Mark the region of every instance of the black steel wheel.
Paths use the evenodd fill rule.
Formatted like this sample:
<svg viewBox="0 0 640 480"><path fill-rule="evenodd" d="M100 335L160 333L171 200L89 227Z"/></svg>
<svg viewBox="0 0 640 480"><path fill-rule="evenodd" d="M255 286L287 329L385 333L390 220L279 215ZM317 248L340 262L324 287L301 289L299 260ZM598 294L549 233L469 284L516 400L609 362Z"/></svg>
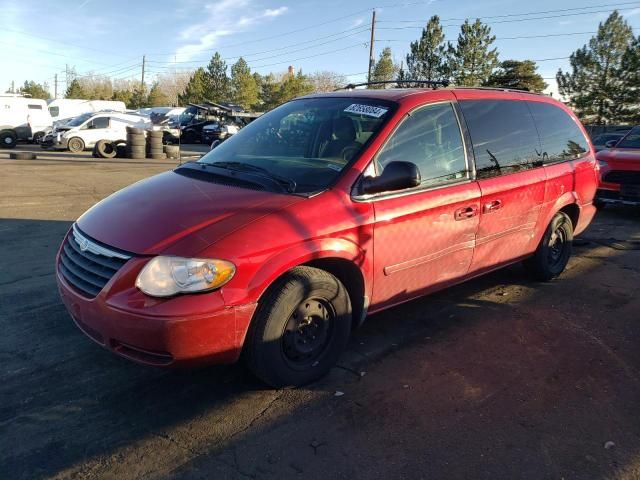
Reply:
<svg viewBox="0 0 640 480"><path fill-rule="evenodd" d="M282 350L285 358L292 368L307 368L317 361L325 352L333 331L336 315L332 305L326 298L314 297L305 299L296 307L285 326L282 336Z"/></svg>
<svg viewBox="0 0 640 480"><path fill-rule="evenodd" d="M543 281L548 281L560 275L564 270L570 258L572 250L573 234L573 225L571 219L563 212L558 212L551 221L533 256L524 262L525 267L532 275L535 279Z"/></svg>
<svg viewBox="0 0 640 480"><path fill-rule="evenodd" d="M307 266L293 268L273 284L260 300L245 342L244 354L248 367L264 382L275 387L291 385L299 386L312 382L322 377L336 364L348 341L352 323L351 303L348 293L340 281L328 272Z"/></svg>

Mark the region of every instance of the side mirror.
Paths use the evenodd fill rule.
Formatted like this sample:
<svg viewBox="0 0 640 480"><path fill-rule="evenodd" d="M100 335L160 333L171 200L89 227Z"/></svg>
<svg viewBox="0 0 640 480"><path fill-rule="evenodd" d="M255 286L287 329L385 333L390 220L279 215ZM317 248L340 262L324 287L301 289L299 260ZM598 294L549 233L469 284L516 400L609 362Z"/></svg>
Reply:
<svg viewBox="0 0 640 480"><path fill-rule="evenodd" d="M606 148L611 148L615 147L615 146L618 142L618 140L610 140L606 142L605 145Z"/></svg>
<svg viewBox="0 0 640 480"><path fill-rule="evenodd" d="M391 161L384 169L380 176L374 177L364 177L362 181L362 193L367 194L372 194L391 191L397 191L415 187L421 184L421 176L418 168L414 163L403 161Z"/></svg>

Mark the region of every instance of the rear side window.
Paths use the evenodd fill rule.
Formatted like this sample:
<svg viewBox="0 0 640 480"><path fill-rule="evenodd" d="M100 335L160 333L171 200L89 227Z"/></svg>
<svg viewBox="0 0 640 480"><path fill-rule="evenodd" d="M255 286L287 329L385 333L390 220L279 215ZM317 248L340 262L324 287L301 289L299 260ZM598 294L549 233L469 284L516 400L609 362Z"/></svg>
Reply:
<svg viewBox="0 0 640 480"><path fill-rule="evenodd" d="M464 115L473 145L478 178L489 178L529 169L541 165L540 145L537 131L531 115L524 101L494 100L468 100L459 102Z"/></svg>
<svg viewBox="0 0 640 480"><path fill-rule="evenodd" d="M588 151L588 142L573 118L560 108L552 104L537 102L526 102L530 109L540 136L543 154L543 163L548 164L578 158Z"/></svg>
<svg viewBox="0 0 640 480"><path fill-rule="evenodd" d="M28 109L35 110L42 110L42 105L36 104L28 104Z"/></svg>
<svg viewBox="0 0 640 480"><path fill-rule="evenodd" d="M391 136L376 158L379 173L387 164L393 161L408 161L417 165L421 175L423 186L433 186L463 179L468 177L465 153L458 122L453 107L450 103L442 103L423 107L413 112L405 119Z"/></svg>
<svg viewBox="0 0 640 480"><path fill-rule="evenodd" d="M59 116L59 107L55 106L53 107L49 107L49 110L52 117L56 117Z"/></svg>

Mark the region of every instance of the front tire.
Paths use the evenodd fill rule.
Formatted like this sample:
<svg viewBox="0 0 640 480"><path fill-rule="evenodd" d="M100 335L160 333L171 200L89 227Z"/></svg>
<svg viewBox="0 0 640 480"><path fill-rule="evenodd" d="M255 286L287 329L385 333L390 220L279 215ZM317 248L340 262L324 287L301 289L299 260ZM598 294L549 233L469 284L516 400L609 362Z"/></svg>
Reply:
<svg viewBox="0 0 640 480"><path fill-rule="evenodd" d="M261 380L274 387L305 385L322 377L336 364L348 341L351 329L352 317L351 303L347 291L340 281L328 272L310 267L295 267L271 286L260 301L245 344L245 358L248 368Z"/></svg>
<svg viewBox="0 0 640 480"><path fill-rule="evenodd" d="M0 148L15 148L17 141L17 136L14 131L8 130L4 130L0 132Z"/></svg>
<svg viewBox="0 0 640 480"><path fill-rule="evenodd" d="M85 148L85 144L83 140L81 138L77 137L72 137L74 138L69 139L67 145L68 150L72 153L81 153L83 152Z"/></svg>
<svg viewBox="0 0 640 480"><path fill-rule="evenodd" d="M573 225L571 220L568 215L563 212L557 212L549 225L536 251L532 257L524 261L524 265L527 270L536 280L543 281L549 281L558 276L563 272L568 262L571 255L573 238Z"/></svg>

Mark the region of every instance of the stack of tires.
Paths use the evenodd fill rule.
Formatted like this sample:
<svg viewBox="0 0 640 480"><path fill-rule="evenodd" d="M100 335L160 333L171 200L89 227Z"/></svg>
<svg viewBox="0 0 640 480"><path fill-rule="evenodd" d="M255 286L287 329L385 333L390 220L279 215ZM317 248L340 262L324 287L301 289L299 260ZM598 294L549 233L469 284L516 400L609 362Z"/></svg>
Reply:
<svg viewBox="0 0 640 480"><path fill-rule="evenodd" d="M148 130L147 133L146 146L147 156L152 159L166 159L167 157L164 151L163 138L164 131L154 130Z"/></svg>
<svg viewBox="0 0 640 480"><path fill-rule="evenodd" d="M143 129L131 127L127 127L127 157L133 159L146 159L146 143L144 131Z"/></svg>
<svg viewBox="0 0 640 480"><path fill-rule="evenodd" d="M180 147L177 145L165 145L164 150L165 153L168 159L179 159L180 157Z"/></svg>

